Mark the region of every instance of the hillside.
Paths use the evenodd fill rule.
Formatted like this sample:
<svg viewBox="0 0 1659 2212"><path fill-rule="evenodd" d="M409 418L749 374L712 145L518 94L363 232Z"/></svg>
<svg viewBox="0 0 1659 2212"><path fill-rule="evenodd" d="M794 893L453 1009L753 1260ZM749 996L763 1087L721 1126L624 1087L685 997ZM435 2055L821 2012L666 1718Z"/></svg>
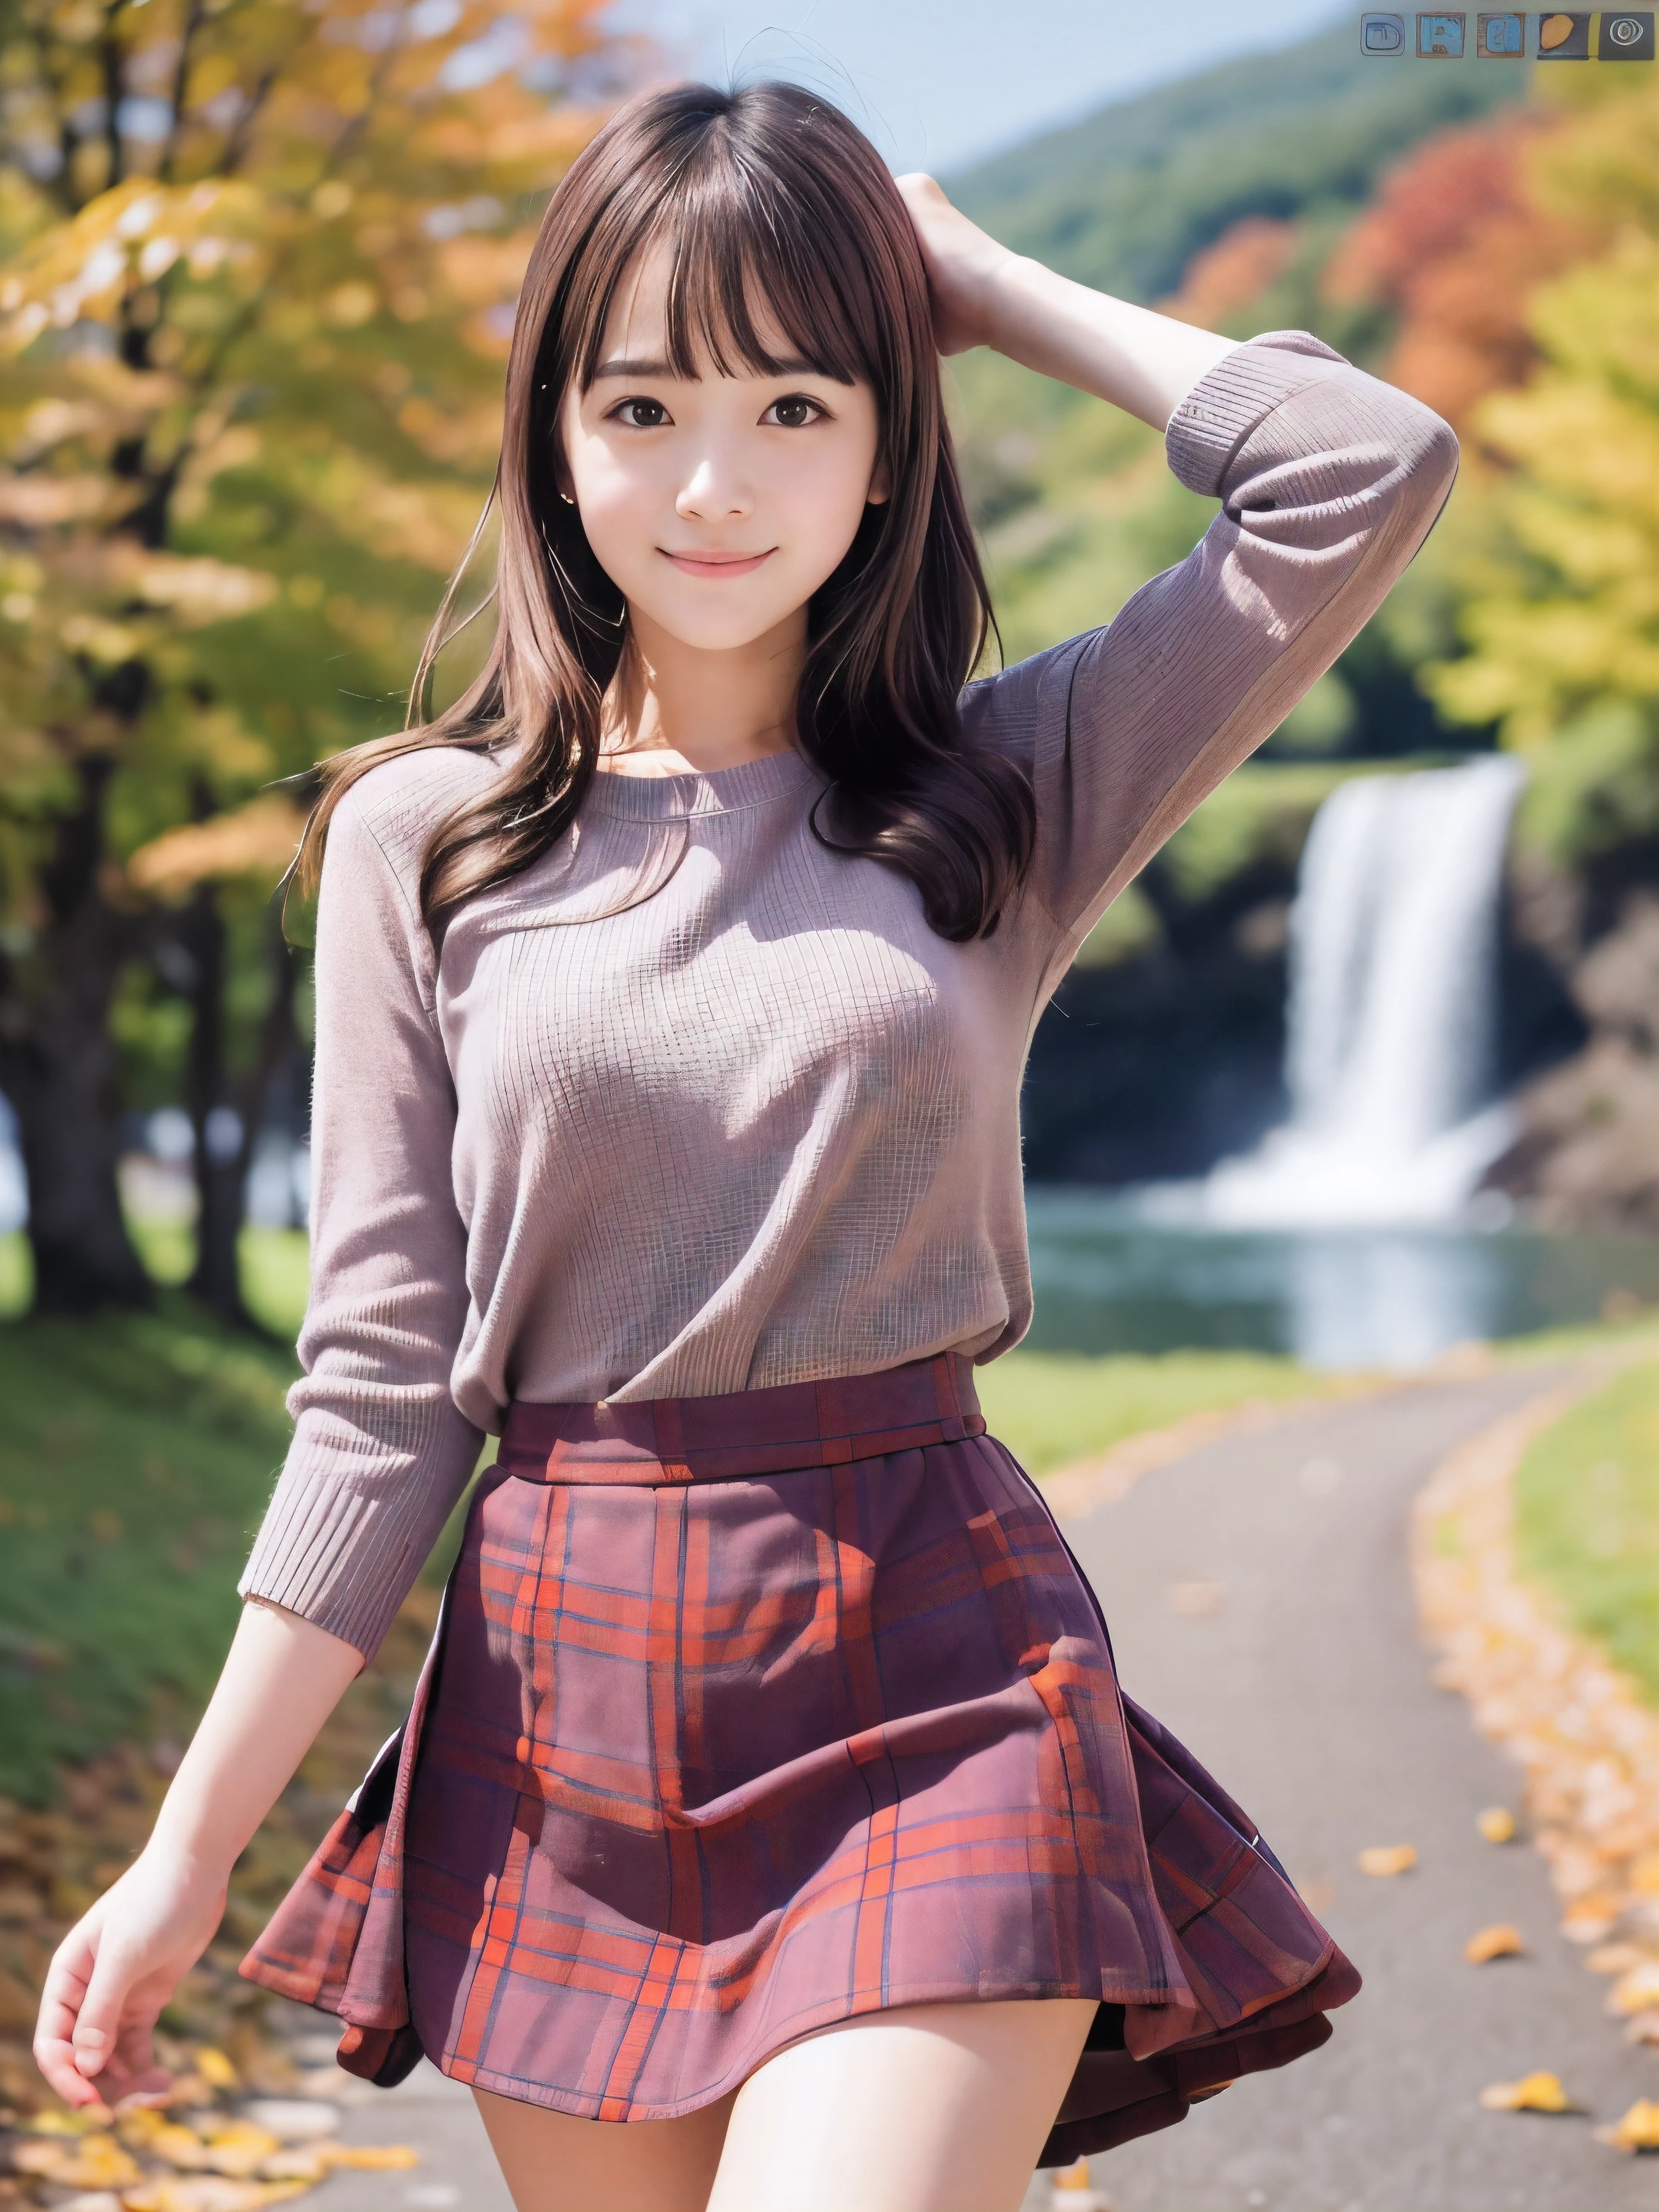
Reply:
<svg viewBox="0 0 1659 2212"><path fill-rule="evenodd" d="M1355 21L1346 17L1337 28L1278 52L1237 60L1103 108L1075 125L1038 138L947 180L956 202L1000 239L1089 283L1141 301L1173 290L1191 256L1244 216L1285 219L1364 202L1387 164L1431 132L1525 96L1531 72L1528 66L1368 59L1358 50Z"/></svg>

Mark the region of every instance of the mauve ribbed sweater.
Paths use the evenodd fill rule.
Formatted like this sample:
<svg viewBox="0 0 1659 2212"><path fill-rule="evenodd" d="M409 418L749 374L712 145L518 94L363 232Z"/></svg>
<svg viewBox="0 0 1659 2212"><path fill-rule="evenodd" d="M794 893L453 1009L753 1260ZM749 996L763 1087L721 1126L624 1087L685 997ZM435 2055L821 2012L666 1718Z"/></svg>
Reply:
<svg viewBox="0 0 1659 2212"><path fill-rule="evenodd" d="M318 923L312 1298L300 1340L294 1443L241 1585L373 1653L507 1402L706 1395L878 1370L951 1346L986 1360L1017 1342L1030 1316L1017 1112L1020 1078L1035 1021L1098 915L1200 801L1277 723L1370 617L1433 524L1455 471L1455 440L1433 413L1299 333L1270 333L1230 354L1193 389L1169 426L1169 464L1183 483L1224 503L1199 546L1099 629L969 687L963 702L968 732L1028 765L1038 802L1036 860L1018 906L988 939L951 945L927 928L915 888L878 864L827 852L806 824L821 778L793 753L702 776L600 776L573 833L530 871L460 909L436 958L416 915L419 857L433 822L497 770L477 755L420 751L374 771L341 805L328 840Z"/></svg>

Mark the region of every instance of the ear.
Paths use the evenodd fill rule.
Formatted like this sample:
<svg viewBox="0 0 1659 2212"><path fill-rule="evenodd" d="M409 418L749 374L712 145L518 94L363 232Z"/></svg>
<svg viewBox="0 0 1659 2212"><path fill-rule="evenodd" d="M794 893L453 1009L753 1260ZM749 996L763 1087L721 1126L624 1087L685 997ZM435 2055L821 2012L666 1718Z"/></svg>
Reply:
<svg viewBox="0 0 1659 2212"><path fill-rule="evenodd" d="M872 505L885 503L890 496L890 482L886 459L883 457L878 458L872 471L869 486L866 491L866 503Z"/></svg>

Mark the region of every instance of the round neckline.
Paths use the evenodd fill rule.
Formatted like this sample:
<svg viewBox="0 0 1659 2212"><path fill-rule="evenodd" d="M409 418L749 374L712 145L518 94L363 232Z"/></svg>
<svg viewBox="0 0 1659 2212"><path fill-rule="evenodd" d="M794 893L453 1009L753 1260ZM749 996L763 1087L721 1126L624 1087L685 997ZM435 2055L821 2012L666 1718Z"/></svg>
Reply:
<svg viewBox="0 0 1659 2212"><path fill-rule="evenodd" d="M792 749L717 770L682 772L658 776L637 776L604 769L596 769L586 802L599 813L639 819L659 820L730 812L768 803L828 781L800 752Z"/></svg>

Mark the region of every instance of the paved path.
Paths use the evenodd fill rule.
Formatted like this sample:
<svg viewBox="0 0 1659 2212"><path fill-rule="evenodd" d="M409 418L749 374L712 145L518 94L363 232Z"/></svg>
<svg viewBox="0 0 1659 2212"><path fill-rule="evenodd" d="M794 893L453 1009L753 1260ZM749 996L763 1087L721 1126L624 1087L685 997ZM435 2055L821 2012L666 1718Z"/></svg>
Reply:
<svg viewBox="0 0 1659 2212"><path fill-rule="evenodd" d="M1175 2130L1095 2161L1115 2212L1644 2212L1659 2205L1653 2162L1626 2160L1592 2140L1589 2119L1487 2114L1475 2102L1486 2083L1547 2067L1602 2120L1659 2089L1659 2058L1626 2049L1600 2008L1606 1985L1555 1933L1559 1913L1540 1861L1524 1844L1496 1849L1480 1841L1473 1818L1481 1806L1516 1799L1516 1770L1474 1736L1462 1700L1434 1691L1417 1634L1407 1565L1406 1520L1411 1498L1444 1451L1541 1387L1544 1376L1510 1375L1312 1412L1266 1433L1219 1442L1142 1480L1127 1498L1073 1523L1068 1531L1103 1601L1126 1687L1173 1728L1247 1806L1368 1980L1328 2049L1283 2072L1243 2081ZM316 2212L511 2212L468 2097L424 2067L398 2093L360 2092L344 2130L356 2142L406 2141L424 2154L417 2172L341 2176L304 2202ZM1471 1969L1460 1956L1468 1934L1498 1919L1516 1922L1534 1948L1529 1959ZM1418 1846L1420 1868L1392 1881L1367 1881L1354 1868L1361 1847L1400 1841ZM1196 1616L1170 1606L1174 1584L1220 1584L1218 1608Z"/></svg>
<svg viewBox="0 0 1659 2212"><path fill-rule="evenodd" d="M1067 1532L1103 1600L1125 1687L1164 1721L1244 1803L1367 1980L1325 2050L1282 2072L1244 2080L1176 2129L1096 2160L1094 2172L1116 2212L1613 2212L1659 2205L1659 2174L1593 2141L1593 2119L1487 2113L1475 2101L1483 2085L1547 2068L1602 2121L1659 2090L1659 2057L1628 2049L1601 2008L1607 1985L1556 1932L1559 1913L1540 1858L1527 1845L1488 1846L1474 1827L1481 1806L1517 1800L1517 1770L1474 1735L1462 1699L1434 1689L1418 1638L1407 1562L1406 1518L1413 1496L1449 1448L1547 1384L1537 1374L1408 1391L1369 1404L1321 1410L1265 1434L1218 1443L1141 1481L1127 1498L1072 1524ZM1472 1969L1460 1954L1474 1929L1498 1920L1519 1925L1532 1956ZM1363 1846L1405 1842L1419 1848L1419 1869L1390 1881L1362 1877L1354 1863ZM1172 1584L1222 1584L1219 1609L1197 1617L1170 1607Z"/></svg>

